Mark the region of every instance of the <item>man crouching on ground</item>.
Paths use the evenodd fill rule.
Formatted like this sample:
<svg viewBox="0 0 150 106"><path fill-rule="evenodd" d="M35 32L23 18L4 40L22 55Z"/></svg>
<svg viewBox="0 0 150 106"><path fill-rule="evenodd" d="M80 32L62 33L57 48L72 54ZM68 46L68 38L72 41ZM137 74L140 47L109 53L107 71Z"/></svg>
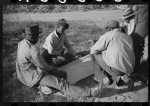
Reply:
<svg viewBox="0 0 150 106"><path fill-rule="evenodd" d="M128 84L127 83L129 80L128 75L132 73L134 68L135 60L132 38L126 34L121 32L119 29L119 25L118 21L112 20L110 21L109 21L107 26L108 30L108 32L107 32L99 38L99 39L91 49L90 51L92 60L93 60L94 64L96 64L99 66L100 70L95 70L95 75L94 79L99 82L100 82L104 81L102 82L107 85L114 84L118 87L124 84ZM102 74L103 76L102 71L106 77L104 77L102 81L101 80L101 76ZM119 83L120 81L124 83Z"/></svg>
<svg viewBox="0 0 150 106"><path fill-rule="evenodd" d="M56 25L56 27L55 31L54 31L47 37L45 42L43 46L44 49L43 56L45 60L48 64L54 64L56 66L60 66L65 64L68 63L73 60L73 58L76 54L70 44L66 36L65 31L66 30L69 28L69 25L65 19L59 19Z"/></svg>
<svg viewBox="0 0 150 106"><path fill-rule="evenodd" d="M30 24L32 25L27 26L25 30L25 39L18 43L17 56L16 68L17 76L20 81L20 82L29 87L40 86L46 86L50 88L54 88L61 92L66 96L74 96L72 97L81 96L89 96L93 94L96 90L94 90L90 88L82 88L68 84L67 81L62 78L59 78L53 75L47 73L53 71L57 71L55 67L49 65L44 61L43 57L39 51L40 51L38 46L35 44L38 42L39 36L39 27L38 25L34 25Z"/></svg>

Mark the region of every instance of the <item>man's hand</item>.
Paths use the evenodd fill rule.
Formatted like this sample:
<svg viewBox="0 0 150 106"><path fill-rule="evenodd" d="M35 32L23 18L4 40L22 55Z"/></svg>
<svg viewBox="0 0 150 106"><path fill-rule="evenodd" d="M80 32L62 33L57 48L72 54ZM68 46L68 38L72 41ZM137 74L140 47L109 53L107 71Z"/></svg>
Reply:
<svg viewBox="0 0 150 106"><path fill-rule="evenodd" d="M67 54L67 50L64 48L63 47L61 54Z"/></svg>
<svg viewBox="0 0 150 106"><path fill-rule="evenodd" d="M52 58L53 63L57 65L58 64L60 64L60 61L56 58Z"/></svg>
<svg viewBox="0 0 150 106"><path fill-rule="evenodd" d="M51 66L51 71L56 70L57 70L57 67Z"/></svg>

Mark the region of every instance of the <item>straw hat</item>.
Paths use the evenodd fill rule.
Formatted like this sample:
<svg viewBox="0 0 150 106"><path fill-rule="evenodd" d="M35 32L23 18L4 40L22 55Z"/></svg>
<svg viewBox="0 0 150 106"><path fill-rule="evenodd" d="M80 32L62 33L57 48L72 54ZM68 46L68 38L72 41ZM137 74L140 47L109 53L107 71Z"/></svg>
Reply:
<svg viewBox="0 0 150 106"><path fill-rule="evenodd" d="M126 19L130 17L135 15L134 11L130 8L126 8L128 9L125 9L124 13L123 11L122 19Z"/></svg>

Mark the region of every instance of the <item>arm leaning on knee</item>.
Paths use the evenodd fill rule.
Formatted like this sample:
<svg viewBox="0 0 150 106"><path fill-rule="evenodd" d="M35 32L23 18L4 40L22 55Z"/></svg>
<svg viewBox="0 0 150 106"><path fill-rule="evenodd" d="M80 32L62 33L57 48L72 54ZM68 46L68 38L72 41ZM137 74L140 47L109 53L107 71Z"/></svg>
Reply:
<svg viewBox="0 0 150 106"><path fill-rule="evenodd" d="M57 68L53 66L48 65L45 61L37 48L36 49L35 47L31 53L31 57L32 59L31 60L34 65L38 67L46 70L46 71L50 71L58 69Z"/></svg>

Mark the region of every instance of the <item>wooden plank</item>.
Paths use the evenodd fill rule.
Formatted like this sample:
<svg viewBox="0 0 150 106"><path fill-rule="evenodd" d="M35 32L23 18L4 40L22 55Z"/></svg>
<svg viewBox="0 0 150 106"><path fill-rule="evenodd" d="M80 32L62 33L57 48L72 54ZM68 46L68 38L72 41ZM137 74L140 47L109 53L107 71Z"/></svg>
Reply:
<svg viewBox="0 0 150 106"><path fill-rule="evenodd" d="M59 70L67 72L67 80L70 84L74 84L80 80L89 76L93 74L94 68L93 64L91 60L90 55L87 55L74 61L68 64L63 66L58 69Z"/></svg>

